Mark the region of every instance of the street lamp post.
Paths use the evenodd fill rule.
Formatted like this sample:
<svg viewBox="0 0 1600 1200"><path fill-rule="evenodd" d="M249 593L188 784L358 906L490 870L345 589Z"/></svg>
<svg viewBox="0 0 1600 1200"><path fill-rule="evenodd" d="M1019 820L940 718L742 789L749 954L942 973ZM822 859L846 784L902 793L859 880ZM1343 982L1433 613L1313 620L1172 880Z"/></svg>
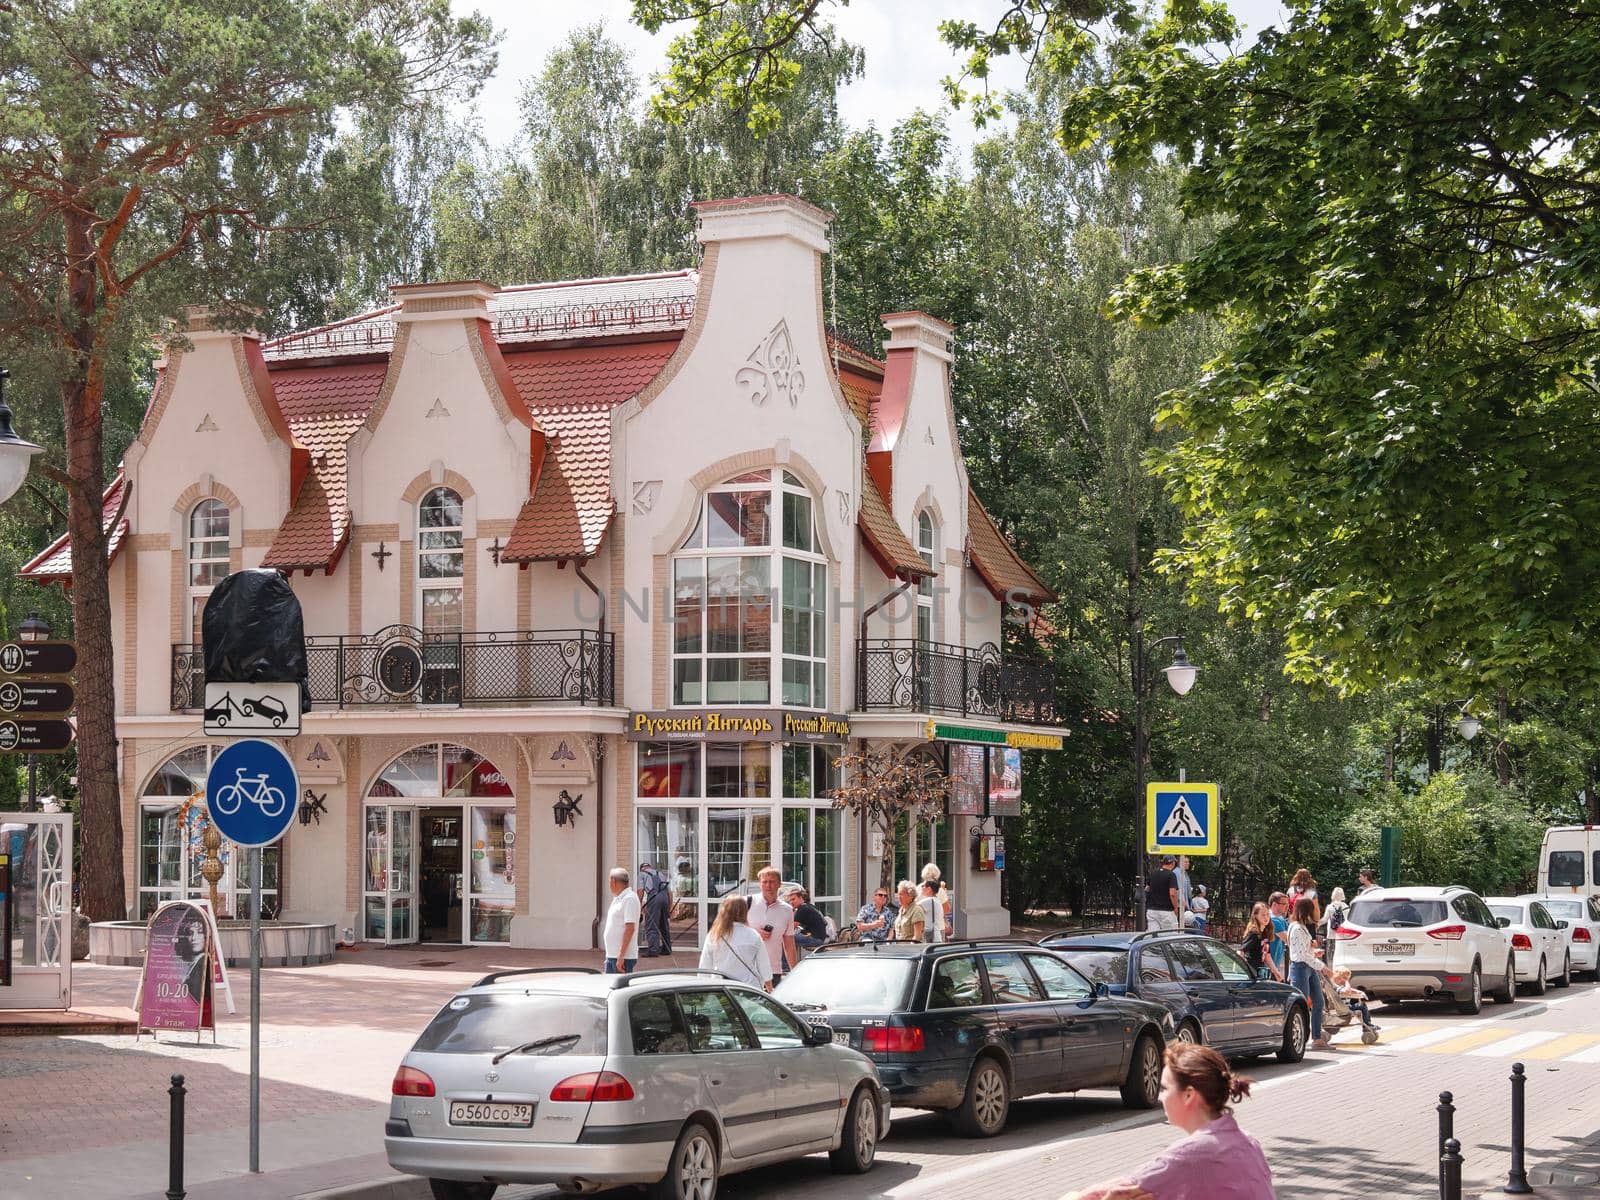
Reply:
<svg viewBox="0 0 1600 1200"><path fill-rule="evenodd" d="M24 642L36 642L48 640L53 631L48 621L33 610L18 626L18 640ZM37 790L36 756L31 753L27 756L28 776L28 810L37 812L40 808ZM0 424L5 430L9 430L10 410L0 406Z"/></svg>
<svg viewBox="0 0 1600 1200"><path fill-rule="evenodd" d="M1144 930L1146 923L1146 856L1145 833L1149 820L1145 770L1148 738L1146 701L1152 689L1153 675L1147 659L1142 616L1134 620L1132 666L1135 700L1134 752L1137 823L1135 834L1136 856L1135 894L1136 910L1136 930ZM1172 664L1162 671L1174 692L1180 696L1187 694L1194 684L1198 669L1189 662L1183 647L1183 635L1171 635L1152 642L1148 649L1153 653L1166 643L1176 643Z"/></svg>
<svg viewBox="0 0 1600 1200"><path fill-rule="evenodd" d="M10 499L22 486L28 473L33 456L42 452L43 448L20 437L13 429L13 413L4 400L5 381L9 376L9 370L0 367L0 503Z"/></svg>

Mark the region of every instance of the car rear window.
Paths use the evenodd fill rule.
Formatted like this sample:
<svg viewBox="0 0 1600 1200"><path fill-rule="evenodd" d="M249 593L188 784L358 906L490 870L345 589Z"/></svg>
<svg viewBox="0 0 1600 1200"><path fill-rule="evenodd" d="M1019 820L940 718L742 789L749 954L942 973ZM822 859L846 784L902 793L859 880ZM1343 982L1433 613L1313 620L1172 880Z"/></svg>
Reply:
<svg viewBox="0 0 1600 1200"><path fill-rule="evenodd" d="M1058 952L1063 954L1073 966L1094 984L1122 985L1126 983L1128 953L1120 950L1084 950L1059 947Z"/></svg>
<svg viewBox="0 0 1600 1200"><path fill-rule="evenodd" d="M1548 887L1583 886L1585 882L1583 852L1575 850L1558 850L1550 852L1548 870Z"/></svg>
<svg viewBox="0 0 1600 1200"><path fill-rule="evenodd" d="M1350 919L1355 925L1375 927L1416 927L1442 922L1447 916L1446 902L1440 900L1416 900L1400 898L1387 898L1378 900L1356 900L1352 906Z"/></svg>
<svg viewBox="0 0 1600 1200"><path fill-rule="evenodd" d="M497 1053L546 1039L560 1039L527 1051L539 1055L606 1054L606 1003L602 999L522 993L477 993L455 997L436 1015L415 1043L415 1051L435 1053Z"/></svg>
<svg viewBox="0 0 1600 1200"><path fill-rule="evenodd" d="M1495 917L1504 917L1509 919L1514 923L1521 923L1523 919L1523 913L1521 907L1514 905L1492 904L1488 906Z"/></svg>
<svg viewBox="0 0 1600 1200"><path fill-rule="evenodd" d="M1547 910L1558 919L1571 919L1584 920L1587 915L1585 902L1579 898L1572 900L1548 900L1543 902Z"/></svg>
<svg viewBox="0 0 1600 1200"><path fill-rule="evenodd" d="M788 1005L812 1005L835 1010L899 1010L905 1007L908 987L914 973L914 960L884 955L820 954L806 958L786 976L774 994Z"/></svg>

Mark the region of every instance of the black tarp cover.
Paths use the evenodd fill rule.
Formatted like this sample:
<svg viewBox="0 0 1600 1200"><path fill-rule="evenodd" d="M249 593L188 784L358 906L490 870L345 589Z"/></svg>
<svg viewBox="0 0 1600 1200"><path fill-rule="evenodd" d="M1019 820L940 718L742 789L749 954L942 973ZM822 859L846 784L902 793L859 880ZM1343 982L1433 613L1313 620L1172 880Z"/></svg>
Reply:
<svg viewBox="0 0 1600 1200"><path fill-rule="evenodd" d="M224 578L208 597L202 616L202 638L206 682L299 682L303 711L311 708L301 606L286 577L275 569L238 570Z"/></svg>

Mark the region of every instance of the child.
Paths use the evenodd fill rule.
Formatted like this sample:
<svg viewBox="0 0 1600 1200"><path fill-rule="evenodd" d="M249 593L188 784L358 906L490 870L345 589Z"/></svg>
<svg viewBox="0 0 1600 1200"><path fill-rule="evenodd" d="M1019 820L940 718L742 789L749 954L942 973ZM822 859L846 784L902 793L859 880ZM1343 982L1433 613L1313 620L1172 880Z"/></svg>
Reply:
<svg viewBox="0 0 1600 1200"><path fill-rule="evenodd" d="M1374 1040L1379 1028L1372 1023L1366 994L1359 989L1351 985L1351 972L1349 968L1339 967L1332 970L1332 981L1335 992L1346 1005L1359 1016L1363 1026L1363 1041Z"/></svg>

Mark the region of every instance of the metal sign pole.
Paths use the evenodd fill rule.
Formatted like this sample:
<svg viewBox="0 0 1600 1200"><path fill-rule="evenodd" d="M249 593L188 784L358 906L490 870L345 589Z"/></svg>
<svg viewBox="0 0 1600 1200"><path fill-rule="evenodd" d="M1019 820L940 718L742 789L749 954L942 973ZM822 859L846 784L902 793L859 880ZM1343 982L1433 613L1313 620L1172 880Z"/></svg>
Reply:
<svg viewBox="0 0 1600 1200"><path fill-rule="evenodd" d="M260 931L262 851L258 845L250 849L251 892L250 937L251 956L250 983L250 1073L249 1096L249 1169L251 1173L259 1173L260 1112L260 1030L261 978Z"/></svg>

